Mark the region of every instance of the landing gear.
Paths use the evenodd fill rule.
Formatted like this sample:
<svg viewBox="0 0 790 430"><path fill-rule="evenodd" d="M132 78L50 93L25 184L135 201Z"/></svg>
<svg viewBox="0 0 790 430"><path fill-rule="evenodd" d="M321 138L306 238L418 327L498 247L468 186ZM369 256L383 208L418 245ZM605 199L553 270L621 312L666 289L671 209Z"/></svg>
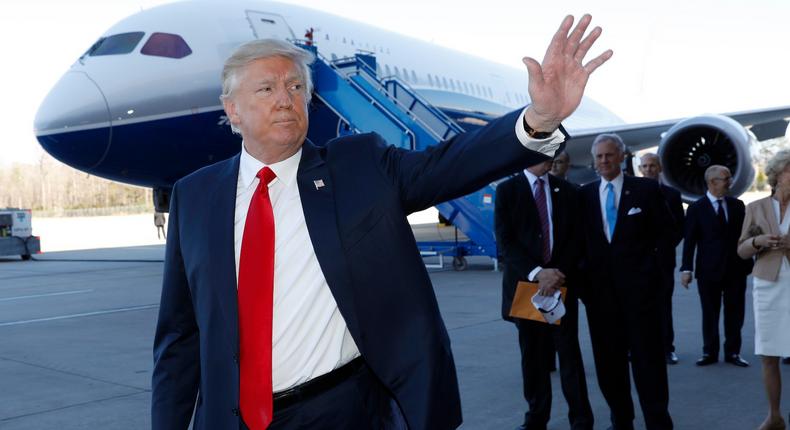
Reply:
<svg viewBox="0 0 790 430"><path fill-rule="evenodd" d="M464 256L456 256L454 257L453 258L452 265L455 271L463 271L467 269L468 265L468 263Z"/></svg>

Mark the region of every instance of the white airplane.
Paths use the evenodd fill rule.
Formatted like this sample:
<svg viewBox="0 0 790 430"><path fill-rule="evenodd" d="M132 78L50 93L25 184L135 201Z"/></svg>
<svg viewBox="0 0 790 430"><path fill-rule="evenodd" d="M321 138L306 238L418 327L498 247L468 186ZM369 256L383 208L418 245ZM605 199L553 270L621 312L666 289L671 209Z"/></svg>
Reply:
<svg viewBox="0 0 790 430"><path fill-rule="evenodd" d="M292 5L266 1L219 2L188 1L163 5L131 15L110 28L70 67L41 104L35 120L35 132L42 147L59 160L85 172L121 182L154 188L156 208L166 211L169 190L176 180L203 166L230 157L240 150L240 139L231 133L218 97L220 93L220 72L224 59L241 43L260 38L277 38L293 41L307 38L330 61L362 52L375 55L378 75L396 77L467 130L478 128L490 119L528 104L526 72L326 13ZM658 146L666 181L680 190L688 202L704 192L703 171L711 164L724 164L733 171L733 194L740 194L750 186L754 173L751 163L750 146L755 138L745 127L779 121L790 116L790 106L724 115L710 115L645 124L627 124L600 104L586 97L577 111L563 124L572 136L566 147L574 163L571 177L578 182L592 178L590 142L600 132L618 132L632 150ZM309 138L319 145L338 135L344 120L317 97L312 108Z"/></svg>

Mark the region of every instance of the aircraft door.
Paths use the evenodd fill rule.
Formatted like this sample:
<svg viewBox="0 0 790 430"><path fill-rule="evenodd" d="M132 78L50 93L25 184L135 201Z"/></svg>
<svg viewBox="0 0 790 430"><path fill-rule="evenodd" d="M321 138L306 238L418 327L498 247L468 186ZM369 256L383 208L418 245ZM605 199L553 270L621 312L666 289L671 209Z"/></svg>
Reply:
<svg viewBox="0 0 790 430"><path fill-rule="evenodd" d="M254 35L257 39L274 38L284 40L295 40L296 38L293 32L287 24L282 16L274 14L248 10L246 12L247 18L250 23Z"/></svg>

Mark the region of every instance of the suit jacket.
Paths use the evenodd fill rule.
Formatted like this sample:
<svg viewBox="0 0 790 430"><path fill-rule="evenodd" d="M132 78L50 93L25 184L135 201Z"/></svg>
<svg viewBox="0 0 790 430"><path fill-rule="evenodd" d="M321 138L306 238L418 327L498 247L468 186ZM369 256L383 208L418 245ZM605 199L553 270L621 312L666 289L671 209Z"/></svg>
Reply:
<svg viewBox="0 0 790 430"><path fill-rule="evenodd" d="M573 299L577 297L573 288L577 277L579 258L581 254L578 220L578 191L573 185L562 179L549 175L549 186L551 194L552 214L552 227L554 239L551 257L549 263L543 264L542 231L536 204L528 179L522 172L497 186L495 205L495 227L498 250L504 264L503 283L502 317L506 320L514 322L509 314L518 281L527 281L529 273L537 267L556 268L566 275L566 285L569 298Z"/></svg>
<svg viewBox="0 0 790 430"><path fill-rule="evenodd" d="M745 205L741 200L731 197L725 197L728 217L726 226L722 226L717 217L716 210L706 195L690 205L687 210L681 271L695 271L694 254L696 249L696 266L695 277L704 281L717 282L731 276L747 276L751 271L753 262L749 260L742 260L737 253L738 241L740 236L745 214Z"/></svg>
<svg viewBox="0 0 790 430"><path fill-rule="evenodd" d="M411 430L456 428L462 422L456 373L447 332L440 315L432 286L405 215L466 194L525 165L547 160L547 156L528 150L516 139L514 125L520 112L513 112L474 132L463 134L424 151L404 151L388 145L375 133L338 138L320 148L304 142L297 180L308 231L320 266L352 336L368 366L392 394ZM238 316L234 248L234 215L239 156L202 169L177 182L172 191L162 295L154 346L154 366L152 384L152 427L157 430L186 429L196 402L194 429L233 429L239 426ZM317 190L313 181L321 179L325 186Z"/></svg>
<svg viewBox="0 0 790 430"><path fill-rule="evenodd" d="M604 231L599 193L600 180L584 185L581 190L583 203L584 228L586 249L583 267L588 280L580 296L588 302L594 302L598 296L596 288L613 288L621 298L632 305L653 303L659 296L657 285L660 253L672 245L672 224L666 221L672 218L655 180L625 175L617 212L617 219L611 243L607 240Z"/></svg>
<svg viewBox="0 0 790 430"><path fill-rule="evenodd" d="M676 265L676 247L682 241L684 232L685 215L683 209L681 195L679 191L672 187L664 184L660 184L660 190L672 219L664 220L672 226L671 233L671 241L669 241L670 247L664 249L660 256L662 267L674 269Z"/></svg>
<svg viewBox="0 0 790 430"><path fill-rule="evenodd" d="M773 200L770 196L753 202L746 206L746 212L737 252L740 257L749 260L756 256L752 274L758 278L769 281L776 281L784 258L790 259L790 234L785 236L785 249L758 249L752 246L752 237L762 234L781 235L780 229L773 205Z"/></svg>

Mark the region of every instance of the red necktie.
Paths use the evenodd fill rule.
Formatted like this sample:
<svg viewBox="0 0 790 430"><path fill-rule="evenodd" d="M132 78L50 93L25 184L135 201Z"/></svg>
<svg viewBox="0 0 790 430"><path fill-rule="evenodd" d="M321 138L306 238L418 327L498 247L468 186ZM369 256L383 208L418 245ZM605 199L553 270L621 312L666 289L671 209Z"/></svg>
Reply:
<svg viewBox="0 0 790 430"><path fill-rule="evenodd" d="M541 224L541 232L543 247L543 264L547 264L551 258L550 236L549 225L549 221L547 201L543 184L545 183L541 178L537 178L536 183L535 195L534 196Z"/></svg>
<svg viewBox="0 0 790 430"><path fill-rule="evenodd" d="M276 176L269 167L265 167L256 174L260 182L252 197L245 223L240 259L238 282L238 298L240 345L240 407L243 420L250 430L265 430L271 422L273 413L272 376L272 330L274 275L274 216L267 186Z"/></svg>

